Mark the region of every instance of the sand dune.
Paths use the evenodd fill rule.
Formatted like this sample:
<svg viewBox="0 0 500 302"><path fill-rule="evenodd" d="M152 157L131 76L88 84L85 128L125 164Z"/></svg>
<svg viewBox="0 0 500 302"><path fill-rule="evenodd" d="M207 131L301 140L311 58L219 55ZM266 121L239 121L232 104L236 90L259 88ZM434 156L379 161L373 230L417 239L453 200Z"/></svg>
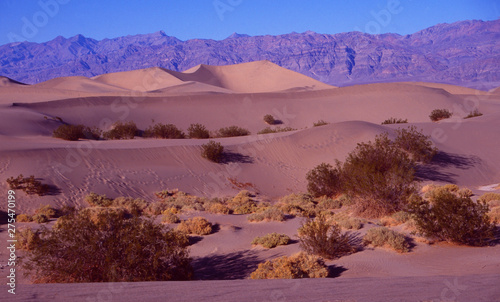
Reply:
<svg viewBox="0 0 500 302"><path fill-rule="evenodd" d="M19 86L26 85L26 84L13 80L7 77L1 76L0 77L0 87L4 87Z"/></svg>
<svg viewBox="0 0 500 302"><path fill-rule="evenodd" d="M106 84L81 76L75 76L73 77L67 77L57 78L33 85L34 88L56 89L61 90L79 91L84 92L100 94L100 93L119 92L125 92L128 90L115 86Z"/></svg>
<svg viewBox="0 0 500 302"><path fill-rule="evenodd" d="M484 95L489 93L488 92L476 89L465 87L447 84L438 83L422 82L403 82L406 84L410 84L427 87L438 88L445 90L450 93L455 94L480 95Z"/></svg>

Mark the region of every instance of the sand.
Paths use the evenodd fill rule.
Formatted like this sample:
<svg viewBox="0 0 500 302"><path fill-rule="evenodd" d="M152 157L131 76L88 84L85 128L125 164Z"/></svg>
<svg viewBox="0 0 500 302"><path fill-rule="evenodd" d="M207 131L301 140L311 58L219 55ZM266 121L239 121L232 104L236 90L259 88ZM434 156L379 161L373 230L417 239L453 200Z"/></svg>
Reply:
<svg viewBox="0 0 500 302"><path fill-rule="evenodd" d="M324 84L264 61L222 67L201 65L183 72L154 68L103 75L92 78L78 77L59 78L34 85L23 85L6 78L0 78L0 191L7 192L6 178L21 174L34 176L60 189L56 195L33 197L20 192L17 211L29 214L41 205L49 204L58 207L65 205L87 206L83 199L91 191L111 197L130 196L154 201L154 192L176 188L194 195L210 197L232 196L240 190L229 179L251 184L260 199L273 202L287 194L306 191L305 173L320 163L344 159L357 143L370 140L386 131L391 137L398 127L414 125L428 135L439 149L438 160L421 172L423 183L454 183L469 188L478 196L486 192L499 192L500 175L500 97L498 93L434 83L388 83L335 87ZM343 299L372 300L371 290L383 297L421 297L415 300L436 299L443 292L445 279L468 283L468 290L459 295L465 301L479 292L487 300L499 291L492 288L500 274L500 247L473 248L419 243L410 254L403 255L383 249L370 249L327 263L341 268L338 278L327 280L302 280L296 282L303 288L294 293L282 291L285 281L226 281L222 284L205 282L133 284L119 293L121 298L137 299L141 292L164 294L170 291L180 301L194 300L210 289L213 296L206 301L231 301L242 292L249 301L262 300L263 295L277 295L289 301L299 301L315 291L314 300ZM294 236L303 219L297 218L283 222L249 223L244 215L213 215L192 212L185 217L203 215L221 227L217 233L207 236L190 248L199 279L245 279L258 262L301 251L297 243L269 250L249 245L253 238L274 231ZM209 141L196 139L166 140L136 138L132 140L68 142L51 137L52 131L61 125L59 118L68 123L99 127L105 131L115 121L133 121L143 130L154 123L173 123L185 131L191 123L202 123L211 131L235 124L251 131L250 137L215 138L232 154L230 161L223 164L212 163L200 156L201 145ZM89 294L93 285L23 285L23 299L29 300L36 293L40 302L50 298L51 293L60 292L56 299L78 299ZM269 125L263 122L264 114L271 114L281 121L280 127L293 127L294 131L262 135L256 133ZM430 111L445 107L454 113L453 118L435 123L429 120ZM409 125L381 125L382 121L391 117L408 119ZM477 107L483 116L462 119ZM329 125L312 127L318 120L325 120ZM6 253L1 249L0 264L5 265ZM6 232L0 232L0 241L5 242ZM193 289L181 297L186 285ZM428 291L413 292L420 287L428 287ZM218 290L219 286L227 288L224 293ZM367 224L361 232L373 226Z"/></svg>

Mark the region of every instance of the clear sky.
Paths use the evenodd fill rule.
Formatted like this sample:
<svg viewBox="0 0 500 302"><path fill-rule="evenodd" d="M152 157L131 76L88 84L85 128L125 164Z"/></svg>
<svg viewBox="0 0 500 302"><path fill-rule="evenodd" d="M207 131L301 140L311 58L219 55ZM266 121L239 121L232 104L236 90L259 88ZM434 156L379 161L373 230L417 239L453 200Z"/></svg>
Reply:
<svg viewBox="0 0 500 302"><path fill-rule="evenodd" d="M494 20L500 18L500 1L496 0L294 0L184 0L166 1L88 0L0 0L0 46L12 41L25 40L32 42L45 42L61 35L67 38L78 34L97 39L111 38L128 35L151 33L162 30L168 35L184 40L195 38L204 38L222 40L234 32L252 35L274 35L311 30L320 33L332 34L356 30L375 34L389 32L403 34L409 34L439 23L447 23L471 19Z"/></svg>

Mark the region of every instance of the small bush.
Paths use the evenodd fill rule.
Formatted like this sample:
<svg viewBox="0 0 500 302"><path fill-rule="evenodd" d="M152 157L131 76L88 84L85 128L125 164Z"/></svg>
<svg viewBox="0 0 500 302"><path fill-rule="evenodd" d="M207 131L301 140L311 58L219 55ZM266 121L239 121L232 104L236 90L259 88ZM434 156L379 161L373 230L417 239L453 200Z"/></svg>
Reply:
<svg viewBox="0 0 500 302"><path fill-rule="evenodd" d="M298 130L290 127L283 127L285 128L278 127L273 129L269 127L267 127L257 133L258 134L264 134L275 133L286 132L293 131Z"/></svg>
<svg viewBox="0 0 500 302"><path fill-rule="evenodd" d="M309 255L305 253L300 253L290 257L285 256L259 264L257 269L251 274L250 279L286 279L309 278L325 278L329 275L328 270L323 260L317 256Z"/></svg>
<svg viewBox="0 0 500 302"><path fill-rule="evenodd" d="M331 224L327 223L326 219L323 215L319 215L314 220L309 219L299 228L298 232L301 248L308 253L315 254L328 259L334 259L351 253L354 251L354 247L349 243L349 238L346 234L342 234L340 228L337 224Z"/></svg>
<svg viewBox="0 0 500 302"><path fill-rule="evenodd" d="M223 204L219 202L210 202L206 208L206 211L210 213L217 214L230 214L231 211L230 208Z"/></svg>
<svg viewBox="0 0 500 302"><path fill-rule="evenodd" d="M308 192L316 197L325 196L331 197L337 194L341 191L342 185L341 171L338 167L334 168L329 164L322 163L307 173L306 178L308 182L307 187Z"/></svg>
<svg viewBox="0 0 500 302"><path fill-rule="evenodd" d="M317 201L316 209L322 211L338 209L342 207L342 202L340 198L334 199L323 196L321 197L315 199L316 203Z"/></svg>
<svg viewBox="0 0 500 302"><path fill-rule="evenodd" d="M53 218L56 217L56 210L49 205L44 205L46 206L41 206L39 209L35 210L35 215L37 214L44 215L49 218Z"/></svg>
<svg viewBox="0 0 500 302"><path fill-rule="evenodd" d="M206 219L202 217L196 217L183 221L178 225L177 230L184 233L188 234L205 235L209 235L212 231L212 224Z"/></svg>
<svg viewBox="0 0 500 302"><path fill-rule="evenodd" d="M449 118L453 115L452 114L449 110L445 109L436 109L432 111L429 117L430 117L431 121L435 122L440 120Z"/></svg>
<svg viewBox="0 0 500 302"><path fill-rule="evenodd" d="M292 194L282 197L279 201L278 205L281 210L285 213L296 216L309 217L316 215L316 208L315 210L316 202L313 196L309 194L298 194L292 193Z"/></svg>
<svg viewBox="0 0 500 302"><path fill-rule="evenodd" d="M388 124L397 124L408 123L408 120L406 119L402 119L396 118L390 117L392 118L387 119L381 123L383 124L381 125Z"/></svg>
<svg viewBox="0 0 500 302"><path fill-rule="evenodd" d="M368 230L367 234L362 238L366 244L370 244L376 247L389 247L398 252L402 253L409 252L410 248L410 245L406 237L402 234L396 232L384 227L371 228L373 229Z"/></svg>
<svg viewBox="0 0 500 302"><path fill-rule="evenodd" d="M103 137L106 139L116 140L127 139L133 139L134 137L139 135L139 131L135 123L131 121L126 123L123 123L119 121L114 124L111 130L107 131L103 133Z"/></svg>
<svg viewBox="0 0 500 302"><path fill-rule="evenodd" d="M381 220L382 225L387 226L396 226L404 223L410 220L411 216L408 212L402 211L398 211L389 216L382 217Z"/></svg>
<svg viewBox="0 0 500 302"><path fill-rule="evenodd" d="M313 122L313 127L317 127L329 124L327 122L323 120L320 120L318 121L314 123Z"/></svg>
<svg viewBox="0 0 500 302"><path fill-rule="evenodd" d="M190 138L205 139L209 138L210 137L209 132L204 125L198 124L191 124L188 129L188 134Z"/></svg>
<svg viewBox="0 0 500 302"><path fill-rule="evenodd" d="M214 141L210 141L206 144L202 144L202 149L201 156L211 161L216 163L220 163L223 159L223 155L224 147L219 143Z"/></svg>
<svg viewBox="0 0 500 302"><path fill-rule="evenodd" d="M276 221L281 222L285 220L285 216L282 211L278 208L274 207L270 207L259 213L254 213L248 216L247 219L251 222L272 221Z"/></svg>
<svg viewBox="0 0 500 302"><path fill-rule="evenodd" d="M80 139L80 138L84 138L84 134L83 132L84 126L82 125L68 125L64 124L56 128L53 132L53 137L58 138L65 140L72 141L76 141Z"/></svg>
<svg viewBox="0 0 500 302"><path fill-rule="evenodd" d="M16 233L15 237L17 241L16 247L22 250L30 251L35 248L40 238L40 231L37 230L35 231L30 228L25 228L27 229L20 229L16 231Z"/></svg>
<svg viewBox="0 0 500 302"><path fill-rule="evenodd" d="M104 195L99 195L93 192L90 193L90 194L85 197L85 201L91 206L95 206L106 207L111 206L113 200L109 198L108 198Z"/></svg>
<svg viewBox="0 0 500 302"><path fill-rule="evenodd" d="M217 136L222 137L228 137L245 136L250 135L250 131L249 131L246 129L240 127L234 126L229 126L231 127L220 128L217 133Z"/></svg>
<svg viewBox="0 0 500 302"><path fill-rule="evenodd" d="M415 126L412 126L407 128L401 128L396 130L397 136L394 141L394 145L398 148L402 149L403 151L407 152L412 160L419 162L429 163L437 153L437 148L433 147L433 143L430 139L430 136L426 136L421 132L419 132Z"/></svg>
<svg viewBox="0 0 500 302"><path fill-rule="evenodd" d="M115 199L114 199L111 206L125 209L127 213L132 215L134 216L138 216L142 215L144 211L148 206L149 204L145 200L140 198L124 197L119 197Z"/></svg>
<svg viewBox="0 0 500 302"><path fill-rule="evenodd" d="M168 223L170 224L179 223L180 221L179 217L173 213L167 210L167 211L164 212L162 216L162 223Z"/></svg>
<svg viewBox="0 0 500 302"><path fill-rule="evenodd" d="M49 222L49 219L46 215L42 214L36 214L34 215L33 216L33 221L39 223L44 223Z"/></svg>
<svg viewBox="0 0 500 302"><path fill-rule="evenodd" d="M144 131L143 137L150 137L162 139L181 139L185 138L185 134L173 124L163 124L159 123L149 127Z"/></svg>
<svg viewBox="0 0 500 302"><path fill-rule="evenodd" d="M33 222L33 217L29 215L25 214L20 214L16 216L16 221L19 222Z"/></svg>
<svg viewBox="0 0 500 302"><path fill-rule="evenodd" d="M418 196L413 196L409 207L410 211L413 215L418 231L425 236L432 239L454 242L455 243L476 246L482 246L488 244L494 236L495 226L491 224L489 217L487 215L489 208L485 202L474 202L468 197L459 196L447 190L436 190L427 201Z"/></svg>
<svg viewBox="0 0 500 302"><path fill-rule="evenodd" d="M90 207L88 208L84 208L79 211L82 215L86 215L92 222L97 223L104 217L108 215L112 215L122 218L120 219L125 219L129 218L129 214L127 212L124 208L112 207ZM57 228L67 220L69 216L65 216L58 218L54 227Z"/></svg>
<svg viewBox="0 0 500 302"><path fill-rule="evenodd" d="M489 203L492 201L500 201L500 193L496 193L490 192L482 195L477 199L482 202Z"/></svg>
<svg viewBox="0 0 500 302"><path fill-rule="evenodd" d="M471 111L466 117L463 118L466 119L476 117L482 116L483 114L479 112L480 111L477 108L473 110L475 111Z"/></svg>
<svg viewBox="0 0 500 302"><path fill-rule="evenodd" d="M274 125L276 122L276 121L272 115L268 114L266 115L265 115L263 119L264 121L265 122L270 125Z"/></svg>
<svg viewBox="0 0 500 302"><path fill-rule="evenodd" d="M232 200L228 201L228 205L231 210L232 210L234 214L250 214L256 211L257 209L257 204L252 198L252 196L249 191L245 190L241 190Z"/></svg>
<svg viewBox="0 0 500 302"><path fill-rule="evenodd" d="M261 237L257 237L252 241L252 245L261 245L266 248L272 248L276 247L280 245L286 245L290 242L290 237L285 234L271 233Z"/></svg>
<svg viewBox="0 0 500 302"><path fill-rule="evenodd" d="M352 217L350 217L342 213L337 214L333 215L332 219L343 229L352 230L357 230L362 229L363 225L360 219Z"/></svg>
<svg viewBox="0 0 500 302"><path fill-rule="evenodd" d="M495 206L497 207L492 207L488 213L488 217L489 217L492 224L496 224L500 222L500 206Z"/></svg>
<svg viewBox="0 0 500 302"><path fill-rule="evenodd" d="M35 194L41 196L48 194L50 189L49 185L43 184L39 181L32 175L26 179L21 173L17 178L11 177L6 180L11 190L23 190L26 194L31 195Z"/></svg>

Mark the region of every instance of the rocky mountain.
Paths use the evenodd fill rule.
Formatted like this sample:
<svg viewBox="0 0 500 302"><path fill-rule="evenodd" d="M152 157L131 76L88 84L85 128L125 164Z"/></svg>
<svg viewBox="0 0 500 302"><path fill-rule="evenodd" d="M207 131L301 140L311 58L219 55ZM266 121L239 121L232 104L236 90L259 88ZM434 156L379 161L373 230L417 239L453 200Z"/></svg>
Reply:
<svg viewBox="0 0 500 302"><path fill-rule="evenodd" d="M262 60L268 60L280 66L303 74L332 85L341 86L361 83L414 80L446 83L473 87L485 90L500 86L500 20L490 21L463 21L450 24L440 24L406 36L391 34L372 35L359 32L352 32L330 35L311 32L286 34L275 36L250 36L235 33L223 40L195 39L184 41L168 36L162 31L151 34L128 36L100 41L79 35L69 38L58 37L46 43L12 43L0 46L0 75L31 84L62 76L81 75L89 77L106 73L131 70L157 66L176 71L183 71L200 64L224 65Z"/></svg>

